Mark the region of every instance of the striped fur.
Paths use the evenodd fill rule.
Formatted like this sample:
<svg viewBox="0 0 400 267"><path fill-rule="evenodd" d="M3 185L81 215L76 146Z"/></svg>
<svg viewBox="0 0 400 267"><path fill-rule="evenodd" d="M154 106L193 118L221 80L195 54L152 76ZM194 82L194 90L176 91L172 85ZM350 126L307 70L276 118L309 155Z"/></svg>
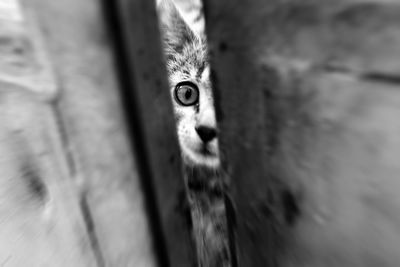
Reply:
<svg viewBox="0 0 400 267"><path fill-rule="evenodd" d="M158 6L163 43L166 59L171 95L176 119L178 136L184 162L185 177L188 185L188 192L191 208L193 238L196 246L198 263L198 267L230 267L230 258L224 200L222 192L221 179L222 174L219 164L218 139L214 138L206 145L213 155L206 155L199 152L199 148L204 145L195 128L201 125L217 129L210 76L210 68L208 59L206 38L201 32L192 30L181 16L178 10L170 0L161 0ZM175 88L179 83L188 81L195 84L199 92L199 101L197 105L189 106L181 106L174 97ZM195 0L181 0L189 2Z"/></svg>
<svg viewBox="0 0 400 267"><path fill-rule="evenodd" d="M200 35L191 30L171 1L167 0L163 0L159 4L158 8L160 16L160 22L169 80L171 93L177 124L178 135L183 157L186 164L196 166L203 166L209 168L218 168L219 164L218 145L217 139L212 140L207 146L213 155L206 155L199 152L204 144L196 132L195 128L199 126L204 125L209 127L216 128L215 114L210 77L210 71L208 60L206 41L205 35ZM198 105L189 107L179 105L175 100L173 96L176 85L185 81L189 81L193 83L198 87L200 95L200 100Z"/></svg>

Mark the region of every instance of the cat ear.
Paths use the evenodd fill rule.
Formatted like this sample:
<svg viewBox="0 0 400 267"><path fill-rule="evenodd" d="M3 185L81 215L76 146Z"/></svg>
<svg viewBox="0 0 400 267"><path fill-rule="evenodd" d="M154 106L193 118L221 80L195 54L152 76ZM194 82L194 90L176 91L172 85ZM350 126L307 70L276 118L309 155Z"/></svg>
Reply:
<svg viewBox="0 0 400 267"><path fill-rule="evenodd" d="M167 53L172 52L179 53L187 43L191 42L195 39L195 35L183 19L179 12L171 0L159 0L157 6L159 17L161 32Z"/></svg>

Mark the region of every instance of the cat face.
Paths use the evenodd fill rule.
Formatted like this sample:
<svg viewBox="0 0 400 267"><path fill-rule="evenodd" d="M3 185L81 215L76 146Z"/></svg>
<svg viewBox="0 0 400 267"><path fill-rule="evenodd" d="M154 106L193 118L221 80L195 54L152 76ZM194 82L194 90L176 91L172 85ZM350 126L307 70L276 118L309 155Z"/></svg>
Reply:
<svg viewBox="0 0 400 267"><path fill-rule="evenodd" d="M179 71L170 75L171 92L177 125L178 136L185 162L190 165L202 165L206 167L213 168L219 165L217 133L215 115L213 104L213 100L209 76L209 67L205 66L203 69L189 68L183 72Z"/></svg>
<svg viewBox="0 0 400 267"><path fill-rule="evenodd" d="M208 63L206 43L205 38L200 37L195 35L185 23L176 9L171 2L164 0L159 5L159 10L161 25L161 29L164 39L164 49L166 56L168 75L170 87L170 92L177 124L177 131L184 162L188 165L195 166L203 166L207 168L218 168L219 162L217 131L212 91L210 79L210 68Z"/></svg>

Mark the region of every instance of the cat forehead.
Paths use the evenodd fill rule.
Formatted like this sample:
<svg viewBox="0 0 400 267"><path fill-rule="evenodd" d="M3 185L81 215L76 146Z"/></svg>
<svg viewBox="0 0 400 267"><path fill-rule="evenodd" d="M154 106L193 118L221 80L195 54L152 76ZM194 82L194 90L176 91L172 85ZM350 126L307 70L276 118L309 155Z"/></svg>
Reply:
<svg viewBox="0 0 400 267"><path fill-rule="evenodd" d="M200 75L208 64L207 51L205 46L202 40L198 39L197 40L193 40L193 42L187 43L179 53L172 53L167 56L167 68L170 76L178 72L184 74L192 76L193 69L197 71Z"/></svg>
<svg viewBox="0 0 400 267"><path fill-rule="evenodd" d="M203 89L209 88L211 87L210 76L210 69L209 65L207 65L202 69L200 69L192 68L187 71L177 71L169 75L169 79L170 83L173 87L177 84L183 81L190 81L195 82L200 88L198 89L205 88Z"/></svg>

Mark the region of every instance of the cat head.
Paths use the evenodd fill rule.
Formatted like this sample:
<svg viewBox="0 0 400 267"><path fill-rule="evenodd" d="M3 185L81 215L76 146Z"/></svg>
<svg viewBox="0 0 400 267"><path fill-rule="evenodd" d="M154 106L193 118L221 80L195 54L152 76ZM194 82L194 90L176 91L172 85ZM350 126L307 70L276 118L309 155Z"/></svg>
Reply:
<svg viewBox="0 0 400 267"><path fill-rule="evenodd" d="M198 167L200 166L212 169L218 168L220 163L219 158L216 121L210 77L210 69L205 38L194 33L186 23L174 5L170 0L161 0L158 5L161 33L163 37L163 46L166 58L171 97L173 104L174 112L176 120L178 137L184 161L188 166Z"/></svg>

